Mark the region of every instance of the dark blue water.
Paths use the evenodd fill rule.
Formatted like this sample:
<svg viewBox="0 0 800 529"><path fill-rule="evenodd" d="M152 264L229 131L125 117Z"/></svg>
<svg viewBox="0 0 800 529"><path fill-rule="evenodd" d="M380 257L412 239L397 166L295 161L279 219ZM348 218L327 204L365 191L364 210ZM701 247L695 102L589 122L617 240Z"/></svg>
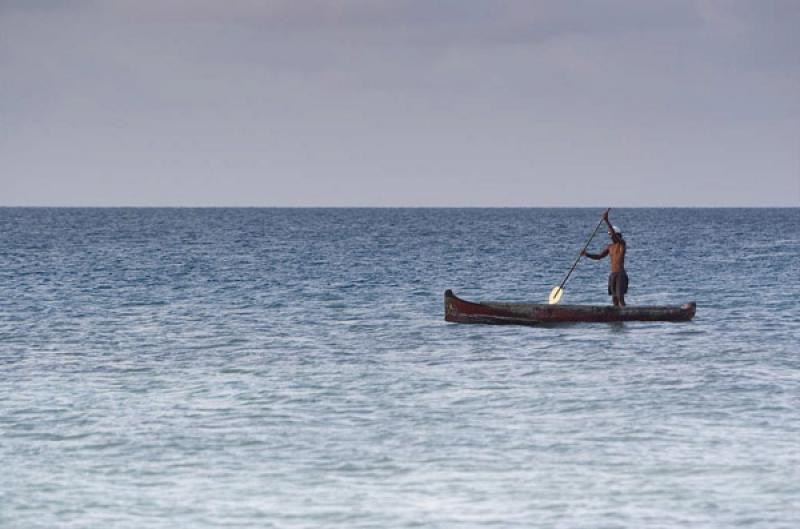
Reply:
<svg viewBox="0 0 800 529"><path fill-rule="evenodd" d="M447 287L466 298L545 302L598 220L599 210L473 209L0 209L0 526L12 528L93 527L633 527L800 527L800 210L623 209L610 212L628 240L629 305L698 302L697 318L691 323L584 324L538 328L453 325L443 322L442 293ZM606 303L607 262L580 262L561 303ZM605 243L602 231L591 247L596 252Z"/></svg>

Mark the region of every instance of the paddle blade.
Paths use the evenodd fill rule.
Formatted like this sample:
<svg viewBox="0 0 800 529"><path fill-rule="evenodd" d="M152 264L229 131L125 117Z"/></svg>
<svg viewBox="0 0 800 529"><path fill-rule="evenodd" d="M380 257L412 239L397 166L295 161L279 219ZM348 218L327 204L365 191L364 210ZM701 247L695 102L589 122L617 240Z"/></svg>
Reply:
<svg viewBox="0 0 800 529"><path fill-rule="evenodd" d="M551 292L549 296L549 304L557 304L560 300L563 294L563 289L560 287L554 287Z"/></svg>

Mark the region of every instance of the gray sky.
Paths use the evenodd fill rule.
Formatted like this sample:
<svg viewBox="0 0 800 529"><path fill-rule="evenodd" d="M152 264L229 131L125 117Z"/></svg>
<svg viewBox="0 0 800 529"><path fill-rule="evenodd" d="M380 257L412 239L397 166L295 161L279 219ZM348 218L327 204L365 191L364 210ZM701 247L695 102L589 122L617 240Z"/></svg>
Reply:
<svg viewBox="0 0 800 529"><path fill-rule="evenodd" d="M797 0L613 1L459 0L0 0L0 205L507 206L589 206L800 205L800 4Z"/></svg>

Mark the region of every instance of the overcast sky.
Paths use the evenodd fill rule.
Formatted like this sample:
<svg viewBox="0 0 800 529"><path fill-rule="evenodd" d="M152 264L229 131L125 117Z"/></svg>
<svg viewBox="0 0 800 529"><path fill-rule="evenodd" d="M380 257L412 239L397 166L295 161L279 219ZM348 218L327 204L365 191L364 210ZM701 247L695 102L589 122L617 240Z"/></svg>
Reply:
<svg viewBox="0 0 800 529"><path fill-rule="evenodd" d="M423 206L799 206L800 197L800 1L735 1L332 0L0 0L0 205Z"/></svg>

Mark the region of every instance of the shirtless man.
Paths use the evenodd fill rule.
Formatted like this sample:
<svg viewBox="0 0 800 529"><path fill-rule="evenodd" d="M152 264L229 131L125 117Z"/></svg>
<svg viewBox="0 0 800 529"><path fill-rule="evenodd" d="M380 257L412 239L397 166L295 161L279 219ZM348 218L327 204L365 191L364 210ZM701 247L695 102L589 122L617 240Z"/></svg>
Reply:
<svg viewBox="0 0 800 529"><path fill-rule="evenodd" d="M597 254L589 253L583 250L582 255L594 260L599 260L610 255L611 272L608 281L608 294L612 296L614 306L623 307L625 306L624 296L628 288L628 277L624 268L624 264L626 249L626 243L620 230L609 222L608 217L609 210L605 210L603 217L608 227L608 233L612 241L601 253Z"/></svg>

